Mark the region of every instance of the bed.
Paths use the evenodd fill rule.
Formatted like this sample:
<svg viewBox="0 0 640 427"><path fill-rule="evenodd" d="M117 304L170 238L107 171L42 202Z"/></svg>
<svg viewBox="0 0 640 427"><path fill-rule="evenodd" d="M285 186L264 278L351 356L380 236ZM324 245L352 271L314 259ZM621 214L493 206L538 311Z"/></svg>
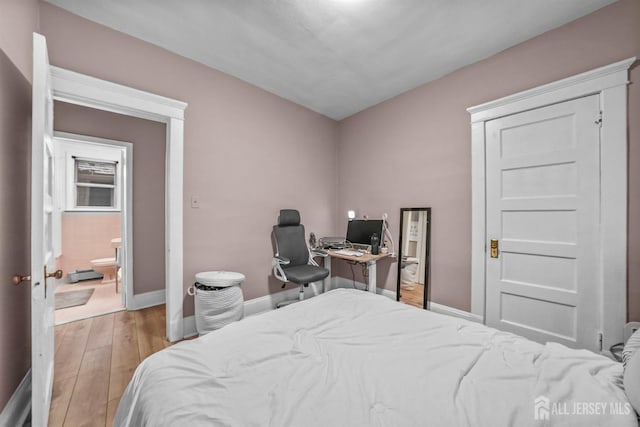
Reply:
<svg viewBox="0 0 640 427"><path fill-rule="evenodd" d="M195 340L182 342L147 358L139 365L120 402L114 422L115 426L387 426L596 426L637 427L637 418L622 389L622 365L607 358L585 350L573 350L554 343L543 345L472 322L419 309L393 301L383 296L349 289L338 289L281 309L246 318Z"/></svg>

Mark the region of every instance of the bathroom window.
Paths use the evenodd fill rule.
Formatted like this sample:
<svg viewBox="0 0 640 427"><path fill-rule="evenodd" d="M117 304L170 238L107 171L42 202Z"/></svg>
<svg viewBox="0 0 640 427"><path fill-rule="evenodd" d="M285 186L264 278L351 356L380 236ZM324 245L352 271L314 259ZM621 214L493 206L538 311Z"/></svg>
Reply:
<svg viewBox="0 0 640 427"><path fill-rule="evenodd" d="M116 208L116 181L117 162L107 162L75 158L74 163L75 208Z"/></svg>
<svg viewBox="0 0 640 427"><path fill-rule="evenodd" d="M62 141L58 146L60 158L64 158L64 164L58 164L66 170L58 176L63 177L59 194L64 194L64 211L78 211L82 212L107 211L115 212L120 211L122 176L122 148L95 144L83 144L70 141Z"/></svg>

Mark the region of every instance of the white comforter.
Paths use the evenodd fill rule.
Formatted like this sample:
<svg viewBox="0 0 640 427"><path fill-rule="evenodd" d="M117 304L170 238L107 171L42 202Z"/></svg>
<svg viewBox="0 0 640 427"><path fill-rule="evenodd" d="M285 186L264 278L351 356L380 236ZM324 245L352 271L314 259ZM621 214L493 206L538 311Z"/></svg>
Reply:
<svg viewBox="0 0 640 427"><path fill-rule="evenodd" d="M366 292L341 289L268 313L244 319L198 339L181 343L153 355L141 363L121 400L114 426L323 426L548 426L637 426L636 419L621 387L621 365L587 351L572 350L557 344L541 345L516 336L463 320L418 309ZM540 395L548 399L549 420L534 420L534 401Z"/></svg>

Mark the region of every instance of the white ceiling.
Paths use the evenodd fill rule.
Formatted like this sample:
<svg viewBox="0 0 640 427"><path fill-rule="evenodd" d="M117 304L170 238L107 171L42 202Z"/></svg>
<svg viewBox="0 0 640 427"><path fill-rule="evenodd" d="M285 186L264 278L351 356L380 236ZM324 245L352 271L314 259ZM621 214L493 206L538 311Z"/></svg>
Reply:
<svg viewBox="0 0 640 427"><path fill-rule="evenodd" d="M472 63L610 4L615 0L182 0L46 0L71 12L149 42L227 73L334 119L339 120Z"/></svg>

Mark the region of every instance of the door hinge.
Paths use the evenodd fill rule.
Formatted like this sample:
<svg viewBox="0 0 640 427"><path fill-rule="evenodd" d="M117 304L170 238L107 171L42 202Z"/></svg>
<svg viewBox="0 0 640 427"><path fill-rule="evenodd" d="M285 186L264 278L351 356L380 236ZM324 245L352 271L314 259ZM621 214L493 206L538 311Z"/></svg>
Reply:
<svg viewBox="0 0 640 427"><path fill-rule="evenodd" d="M603 349L603 334L602 332L598 332L597 337L598 342L598 346L600 353Z"/></svg>
<svg viewBox="0 0 640 427"><path fill-rule="evenodd" d="M601 111L599 111L597 118L594 123L600 126L600 127L602 126L603 116L603 112Z"/></svg>

